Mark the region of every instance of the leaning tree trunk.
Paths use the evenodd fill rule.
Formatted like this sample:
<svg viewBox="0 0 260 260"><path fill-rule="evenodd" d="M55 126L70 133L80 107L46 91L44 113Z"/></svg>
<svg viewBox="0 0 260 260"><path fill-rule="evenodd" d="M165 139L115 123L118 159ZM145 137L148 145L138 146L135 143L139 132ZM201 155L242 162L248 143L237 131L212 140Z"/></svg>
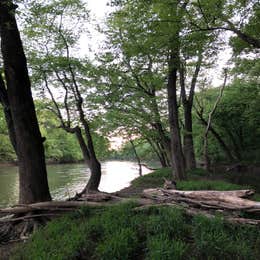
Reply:
<svg viewBox="0 0 260 260"><path fill-rule="evenodd" d="M160 146L161 145L156 142L156 141L149 139L151 138L146 137L146 139L150 145L152 149L155 153L163 169L164 168L169 167L170 164L168 164L167 159L164 152L163 151Z"/></svg>
<svg viewBox="0 0 260 260"><path fill-rule="evenodd" d="M97 158L94 147L93 141L90 130L89 125L89 124L85 118L84 116L82 117L84 114L81 106L81 109L80 114L83 114L80 116L80 118L82 123L84 127L84 132L86 137L89 154L89 165L91 173L91 176L86 187L86 190L87 192L92 191L98 191L98 187L100 183L101 177L101 165Z"/></svg>
<svg viewBox="0 0 260 260"><path fill-rule="evenodd" d="M179 123L178 107L177 98L177 75L179 60L178 55L178 51L173 50L170 56L169 60L168 83L167 85L168 99L169 121L171 138L172 165L173 169L174 178L177 180L182 180L186 178L185 169L185 163L182 148L180 132Z"/></svg>
<svg viewBox="0 0 260 260"><path fill-rule="evenodd" d="M220 89L219 95L218 96L215 102L211 112L209 114L206 128L204 134L204 154L205 168L209 173L210 171L210 160L208 152L208 136L210 128L212 123L212 119L214 114L221 99L223 95L224 89L226 85L227 77L227 69L225 69L224 73L225 73L224 77L224 81L223 85Z"/></svg>
<svg viewBox="0 0 260 260"><path fill-rule="evenodd" d="M226 156L231 163L237 159L232 155L232 153L230 149L224 141L220 135L211 124L209 130L218 142ZM203 117L202 113L201 113L198 111L196 111L197 115L201 122L204 126L207 126L207 122Z"/></svg>
<svg viewBox="0 0 260 260"><path fill-rule="evenodd" d="M19 164L19 182L20 188L19 201L24 204L51 200L48 184L47 177L43 144L43 140L40 133L32 96L30 82L28 74L27 65L19 33L14 14L16 7L10 0L2 0L0 3L0 26L1 48L4 64L4 69L7 86L8 97L15 133L17 149L17 153Z"/></svg>
<svg viewBox="0 0 260 260"><path fill-rule="evenodd" d="M98 191L99 183L100 185L101 175L101 165L99 161L95 158L91 158L88 163L91 173L91 175L89 180L86 186L83 191L83 193L95 192Z"/></svg>
<svg viewBox="0 0 260 260"><path fill-rule="evenodd" d="M90 170L90 178L86 186L80 194L85 194L90 192L94 192L98 191L99 183L100 185L101 175L101 165L97 159L94 152L94 157L93 154L93 150L91 154L91 152L83 137L80 127L76 127L75 131L77 139L81 149L84 159ZM93 148L93 143L92 146Z"/></svg>

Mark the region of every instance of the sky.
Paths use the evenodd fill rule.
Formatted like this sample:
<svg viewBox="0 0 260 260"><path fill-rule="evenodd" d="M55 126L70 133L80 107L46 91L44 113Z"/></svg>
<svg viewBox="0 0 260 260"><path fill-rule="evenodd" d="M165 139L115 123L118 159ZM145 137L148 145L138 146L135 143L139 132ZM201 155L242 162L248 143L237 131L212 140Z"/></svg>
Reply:
<svg viewBox="0 0 260 260"><path fill-rule="evenodd" d="M91 10L90 11L91 23L93 24L88 27L90 34L90 35L85 34L81 37L80 42L80 46L81 50L80 52L82 56L86 55L92 59L94 59L94 55L89 49L89 47L93 51L97 51L100 46L105 39L104 35L98 33L96 29L95 28L95 24L103 25L101 24L104 23L106 14L110 12L111 8L106 4L110 1L108 0L83 0L85 1L87 5L87 9ZM85 47L88 46L88 48Z"/></svg>
<svg viewBox="0 0 260 260"><path fill-rule="evenodd" d="M86 1L88 7L94 15L98 18L103 18L105 13L109 11L109 7L107 5L108 0L85 0L85 3Z"/></svg>

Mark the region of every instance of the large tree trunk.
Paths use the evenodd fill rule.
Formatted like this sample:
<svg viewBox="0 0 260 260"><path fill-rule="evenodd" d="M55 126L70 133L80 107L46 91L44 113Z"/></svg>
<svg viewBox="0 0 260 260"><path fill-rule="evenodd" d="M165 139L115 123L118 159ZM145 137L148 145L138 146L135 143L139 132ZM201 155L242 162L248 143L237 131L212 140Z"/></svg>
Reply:
<svg viewBox="0 0 260 260"><path fill-rule="evenodd" d="M0 23L1 49L4 62L4 69L7 86L7 90L11 113L14 126L19 164L19 174L20 188L19 201L24 204L51 200L48 184L47 177L43 144L42 138L40 133L32 96L26 61L21 41L14 14L16 6L10 0L2 0L0 3Z"/></svg>
<svg viewBox="0 0 260 260"><path fill-rule="evenodd" d="M177 75L179 60L178 51L173 50L170 55L168 63L169 68L168 75L168 82L167 86L168 98L169 122L170 127L171 141L172 163L174 178L177 180L182 180L186 178L185 169L185 163L182 148L180 132L179 123L178 107L177 98Z"/></svg>

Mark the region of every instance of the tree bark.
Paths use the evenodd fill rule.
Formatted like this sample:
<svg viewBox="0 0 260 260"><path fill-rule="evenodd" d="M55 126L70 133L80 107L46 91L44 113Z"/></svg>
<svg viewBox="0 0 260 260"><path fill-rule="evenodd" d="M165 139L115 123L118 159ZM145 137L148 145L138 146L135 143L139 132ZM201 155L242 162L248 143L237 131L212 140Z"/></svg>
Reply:
<svg viewBox="0 0 260 260"><path fill-rule="evenodd" d="M179 66L179 50L172 50L169 57L168 66L168 81L167 85L168 99L169 121L171 138L171 144L173 175L176 180L181 180L186 179L185 166L184 156L183 154L180 134L179 121L178 107L177 98L177 73Z"/></svg>
<svg viewBox="0 0 260 260"><path fill-rule="evenodd" d="M51 200L48 184L47 177L43 144L42 138L40 133L32 96L30 82L28 74L26 58L23 50L22 43L14 14L16 7L10 0L4 0L0 2L0 24L1 48L4 64L4 69L7 86L7 92L11 113L11 117L13 121L17 148L17 154L19 162L19 185L20 189L19 198L20 203L24 204Z"/></svg>

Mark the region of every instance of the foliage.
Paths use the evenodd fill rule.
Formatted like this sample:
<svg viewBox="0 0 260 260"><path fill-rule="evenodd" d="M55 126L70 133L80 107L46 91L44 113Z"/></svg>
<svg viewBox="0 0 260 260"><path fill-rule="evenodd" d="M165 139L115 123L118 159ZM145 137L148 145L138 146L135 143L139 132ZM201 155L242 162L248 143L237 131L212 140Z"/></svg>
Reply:
<svg viewBox="0 0 260 260"><path fill-rule="evenodd" d="M152 149L150 144L144 140L137 138L134 141L136 148L135 146L138 156L140 157L141 161L146 161L157 160L157 159L156 155ZM128 142L126 144L117 151L115 152L114 157L115 159L126 160L134 160L136 159L132 145Z"/></svg>
<svg viewBox="0 0 260 260"><path fill-rule="evenodd" d="M259 84L251 82L251 83L236 81L226 91L220 106L215 115L215 123L222 133L224 138L231 148L234 154L236 154L238 158L247 161L259 161L260 131L259 124L260 126L260 91Z"/></svg>
<svg viewBox="0 0 260 260"><path fill-rule="evenodd" d="M75 136L67 133L59 127L59 122L55 115L50 111L46 109L44 103L40 99L35 101L37 115L39 123L42 136L46 138L44 143L45 153L46 158L48 162L56 162L60 163L73 162L83 160L82 154L80 148L78 144ZM0 161L6 162L7 161L13 161L17 158L10 142L7 129L2 110L0 110ZM104 159L110 157L109 144L108 140L97 133L93 133L93 141L96 148L96 153L99 158Z"/></svg>
<svg viewBox="0 0 260 260"><path fill-rule="evenodd" d="M259 162L259 145L260 147L259 130L260 106L259 85L257 82L251 81L249 82L238 79L228 86L224 92L224 95L215 114L212 126L216 130L228 147L233 155L238 160L248 162ZM212 161L223 161L227 160L220 145L214 137L214 136L210 134L209 151ZM207 118L207 114L212 105L212 101L217 93L218 89L210 89L208 90L204 90L198 95L203 105L204 118ZM195 145L198 157L201 153L201 145L203 136L198 133L203 132L202 127L197 119L194 126L195 138Z"/></svg>

